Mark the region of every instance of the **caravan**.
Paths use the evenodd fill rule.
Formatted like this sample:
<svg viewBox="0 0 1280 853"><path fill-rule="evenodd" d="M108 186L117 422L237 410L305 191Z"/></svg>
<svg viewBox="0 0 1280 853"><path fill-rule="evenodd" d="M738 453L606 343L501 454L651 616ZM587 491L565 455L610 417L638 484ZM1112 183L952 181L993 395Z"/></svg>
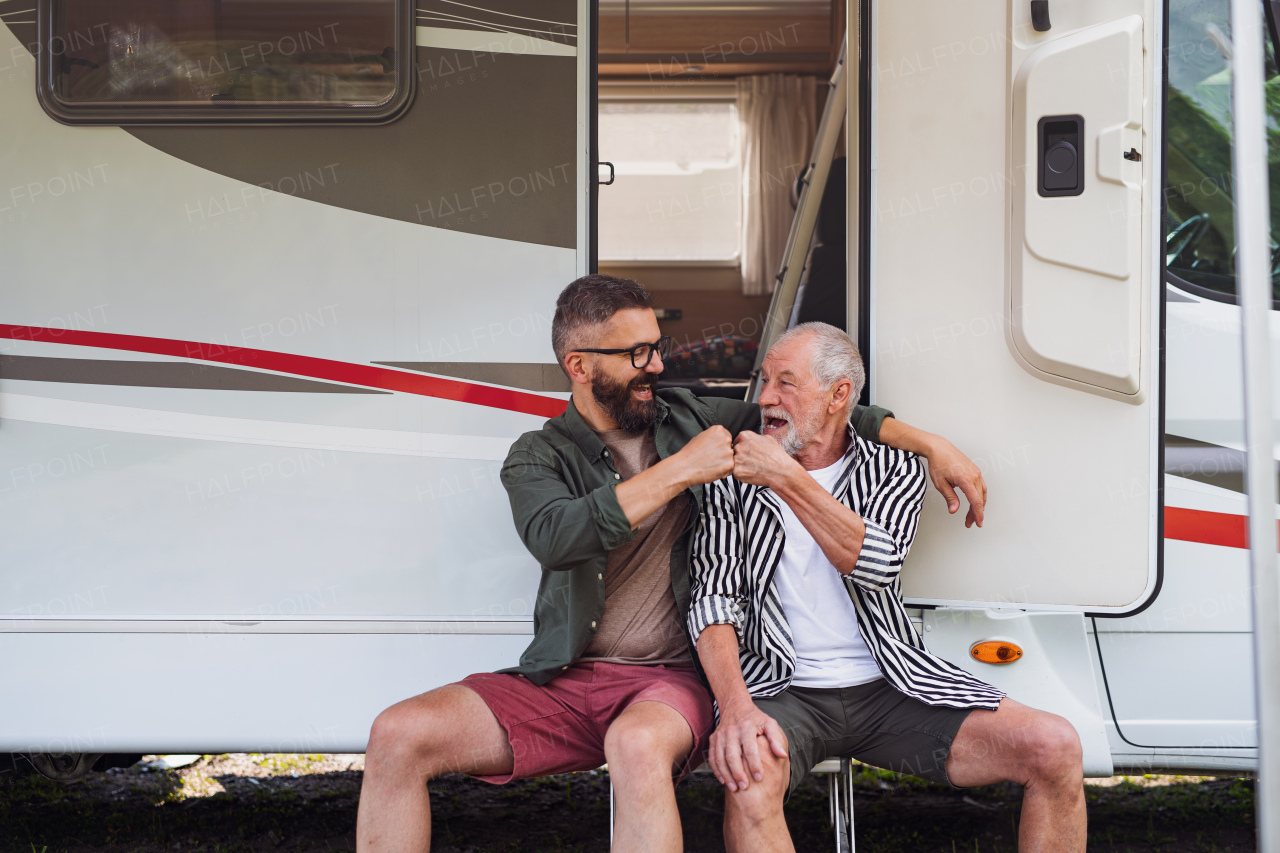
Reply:
<svg viewBox="0 0 1280 853"><path fill-rule="evenodd" d="M983 529L965 529L932 494L903 581L929 648L1029 704L1065 715L1079 730L1089 776L1128 770L1251 771L1257 760L1244 514L1242 400L1231 193L1230 30L1225 3L904 3L765 0L756 4L455 0L221 0L187 4L0 0L0 555L0 674L23 698L0 713L0 747L76 774L103 753L251 751L361 752L378 710L425 689L514 662L529 639L538 568L515 535L497 470L512 440L563 410L567 389L550 353L550 311L563 284L598 267L653 284L665 332L717 354L716 369L680 378L706 393L747 393L750 362L794 317L825 311L856 336L868 363L869 399L954 442L982 466L993 500ZM824 75L799 110L818 135L780 287L742 293L741 192L733 76L772 70ZM690 108L720 140L700 163L715 192L685 199L678 219L666 188L646 222L662 241L691 236L704 254L639 247L619 193L665 168L624 145L637 126ZM970 651L986 640L1019 646L1019 659L987 664ZM213 683L221 700L173 707L167 696Z"/></svg>

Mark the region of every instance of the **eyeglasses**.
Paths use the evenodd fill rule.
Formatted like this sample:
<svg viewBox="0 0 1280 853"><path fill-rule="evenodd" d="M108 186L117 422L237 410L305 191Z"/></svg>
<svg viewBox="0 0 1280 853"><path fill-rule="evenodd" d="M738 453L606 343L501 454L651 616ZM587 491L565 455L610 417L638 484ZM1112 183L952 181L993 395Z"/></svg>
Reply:
<svg viewBox="0 0 1280 853"><path fill-rule="evenodd" d="M637 369L643 369L649 365L655 352L661 360L669 357L673 347L673 339L669 336L662 336L659 340L653 343L643 343L630 348L580 348L573 351L578 352L611 355L630 354L632 366Z"/></svg>

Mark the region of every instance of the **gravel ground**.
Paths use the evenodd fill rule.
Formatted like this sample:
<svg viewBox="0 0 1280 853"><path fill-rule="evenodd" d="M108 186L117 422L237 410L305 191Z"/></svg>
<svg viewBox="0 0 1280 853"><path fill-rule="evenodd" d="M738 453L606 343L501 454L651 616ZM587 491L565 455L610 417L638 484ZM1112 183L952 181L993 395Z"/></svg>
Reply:
<svg viewBox="0 0 1280 853"><path fill-rule="evenodd" d="M203 757L183 769L148 769L146 762L128 769L91 773L81 782L63 786L33 775L0 777L0 851L28 853L82 853L100 850L163 852L200 849L214 853L289 851L335 853L354 849L354 823L363 763L361 755L230 754ZM591 772L548 777L498 788L463 777L447 777L432 785L437 853L608 851L608 788L605 774ZM1252 781L1172 775L1089 780L1090 853L1137 853L1141 851L1255 851ZM1013 851L1021 792L1012 784L956 791L870 768L861 768L855 791L860 853L993 853ZM689 853L721 851L721 790L711 777L697 774L677 790ZM834 850L826 816L826 779L812 777L787 805L788 818L799 851Z"/></svg>

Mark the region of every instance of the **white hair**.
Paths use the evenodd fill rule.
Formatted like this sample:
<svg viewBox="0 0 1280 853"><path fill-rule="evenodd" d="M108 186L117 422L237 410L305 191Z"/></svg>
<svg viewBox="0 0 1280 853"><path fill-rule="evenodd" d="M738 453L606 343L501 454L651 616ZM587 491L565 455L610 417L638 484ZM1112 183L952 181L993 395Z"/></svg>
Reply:
<svg viewBox="0 0 1280 853"><path fill-rule="evenodd" d="M849 380L852 386L845 413L850 413L860 396L865 383L865 371L858 348L844 331L828 324L819 322L806 322L792 327L775 342L774 347L804 337L810 341L810 373L823 389L829 389L843 379Z"/></svg>

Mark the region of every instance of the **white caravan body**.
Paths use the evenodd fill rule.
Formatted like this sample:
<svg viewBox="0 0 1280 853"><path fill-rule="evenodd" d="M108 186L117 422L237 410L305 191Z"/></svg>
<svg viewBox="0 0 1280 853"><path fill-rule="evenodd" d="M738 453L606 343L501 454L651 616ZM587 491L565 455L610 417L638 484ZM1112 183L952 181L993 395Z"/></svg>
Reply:
<svg viewBox="0 0 1280 853"><path fill-rule="evenodd" d="M562 410L568 394L549 347L550 310L561 287L593 268L593 20L586 0L471 3L470 24L437 2L395 7L412 30L413 71L402 109L376 123L225 124L202 115L169 127L61 101L41 84L40 45L58 34L45 2L1 0L0 76L0 673L24 695L0 712L0 752L363 751L372 719L386 705L469 674L514 664L529 639L539 568L516 537L497 472L511 440ZM1023 0L971 4L862 2L850 8L850 189L850 319L868 359L871 397L909 422L946 435L982 465L993 499L983 530L965 530L932 493L903 581L929 647L1030 704L1066 715L1080 730L1090 776L1123 767L1249 769L1255 761L1245 552L1232 540L1195 533L1245 513L1240 491L1170 474L1166 432L1229 466L1241 445L1237 308L1162 286L1162 9L1152 0L1053 4L1053 27L1035 32ZM1045 117L1076 117L1083 192L1044 196L1032 179ZM1000 667L972 661L969 647L988 638L1018 642L1024 658ZM219 702L198 700L206 684L217 684Z"/></svg>
<svg viewBox="0 0 1280 853"><path fill-rule="evenodd" d="M287 126L68 126L52 119L37 99L38 46L35 1L8 0L0 50L11 67L0 87L0 221L3 232L0 350L0 496L4 570L0 590L0 673L40 699L3 713L0 749L24 752L363 751L372 717L390 703L468 674L514 664L529 639L539 568L515 534L498 471L511 441L564 410L567 386L554 366L549 331L555 295L588 267L590 193L596 170L587 167L593 92L586 2L491 3L470 29L439 29L442 3L394 4L414 38L410 103L392 122ZM215 682L223 699L173 713L172 700ZM94 37L117 38L110 21L102 31L83 26L65 39L87 53ZM304 14L292 36L330 37L300 5Z"/></svg>

